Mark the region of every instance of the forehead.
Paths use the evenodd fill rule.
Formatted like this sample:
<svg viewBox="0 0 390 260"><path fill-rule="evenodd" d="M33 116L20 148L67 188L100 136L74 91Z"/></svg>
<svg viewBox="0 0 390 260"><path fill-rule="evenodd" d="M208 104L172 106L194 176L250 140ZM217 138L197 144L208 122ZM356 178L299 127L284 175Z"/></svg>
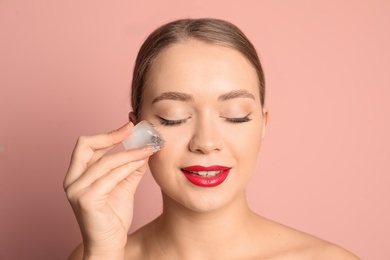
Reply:
<svg viewBox="0 0 390 260"><path fill-rule="evenodd" d="M235 49L215 44L210 44L195 40L186 40L186 41L172 45L161 52L153 62L149 72L148 79L145 85L145 92L152 96L169 91L192 92L200 91L206 93L211 91L221 93L239 89L244 89L254 94L257 100L259 97L259 82L256 71L253 66L244 55Z"/></svg>

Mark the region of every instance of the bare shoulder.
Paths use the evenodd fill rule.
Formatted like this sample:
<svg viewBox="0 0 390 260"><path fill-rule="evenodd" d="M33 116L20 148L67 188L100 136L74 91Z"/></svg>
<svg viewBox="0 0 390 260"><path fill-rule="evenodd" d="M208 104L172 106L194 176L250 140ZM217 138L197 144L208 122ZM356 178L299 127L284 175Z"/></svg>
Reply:
<svg viewBox="0 0 390 260"><path fill-rule="evenodd" d="M356 260L361 259L347 250L339 246L314 236L297 230L278 223L268 219L263 219L263 228L266 227L268 235L268 242L267 242L272 250L268 253L269 259L303 259L330 260L328 259L337 260Z"/></svg>
<svg viewBox="0 0 390 260"><path fill-rule="evenodd" d="M311 256L315 258L312 259L324 260L331 259L339 260L337 259L344 260L360 260L360 258L343 248L337 245L324 241L323 243L318 246L318 248L314 248L308 251L310 252L311 250Z"/></svg>

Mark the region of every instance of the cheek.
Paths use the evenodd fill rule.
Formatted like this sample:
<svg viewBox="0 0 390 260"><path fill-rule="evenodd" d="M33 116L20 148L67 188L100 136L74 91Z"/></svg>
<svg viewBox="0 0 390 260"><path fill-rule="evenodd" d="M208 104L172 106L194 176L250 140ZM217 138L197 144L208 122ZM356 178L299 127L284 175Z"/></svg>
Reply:
<svg viewBox="0 0 390 260"><path fill-rule="evenodd" d="M260 124L253 127L249 127L240 131L240 134L229 138L230 143L230 147L235 147L230 149L234 156L240 169L241 170L252 174L256 167L262 141L262 135L261 133L262 129Z"/></svg>
<svg viewBox="0 0 390 260"><path fill-rule="evenodd" d="M159 131L165 140L165 144L163 148L157 153L150 157L149 162L149 166L153 173L156 173L164 171L171 171L180 167L180 159L187 146L186 145L187 141L183 134L178 134L173 131L168 131L163 128L158 128ZM177 137L180 136L180 138Z"/></svg>
<svg viewBox="0 0 390 260"><path fill-rule="evenodd" d="M168 167L169 163L167 162L171 162L171 159L167 157L167 154L169 154L169 151L167 151L167 147L165 147L158 152L150 157L148 162L150 171L151 171L153 177L157 183L161 187L163 181L169 179L169 177L165 172L169 171Z"/></svg>
<svg viewBox="0 0 390 260"><path fill-rule="evenodd" d="M238 129L232 129L226 134L225 139L231 143L235 145L236 149L242 152L259 150L261 144L262 138L262 125L260 120L254 119L255 121L248 123L242 123L248 125L243 125Z"/></svg>

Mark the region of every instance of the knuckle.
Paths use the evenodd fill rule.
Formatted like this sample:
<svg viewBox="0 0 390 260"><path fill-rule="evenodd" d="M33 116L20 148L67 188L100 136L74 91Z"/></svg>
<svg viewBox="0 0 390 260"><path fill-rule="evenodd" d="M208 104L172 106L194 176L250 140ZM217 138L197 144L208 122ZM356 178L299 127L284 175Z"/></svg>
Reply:
<svg viewBox="0 0 390 260"><path fill-rule="evenodd" d="M78 190L80 189L74 188L72 184L67 190L66 193L68 199L71 204L74 208L81 209L85 210L91 207L92 203L90 202L94 199L90 192L87 191L89 190L84 191Z"/></svg>
<svg viewBox="0 0 390 260"><path fill-rule="evenodd" d="M63 184L63 188L66 193L69 185L68 184L68 183L67 179L64 179Z"/></svg>
<svg viewBox="0 0 390 260"><path fill-rule="evenodd" d="M65 192L67 197L69 201L73 201L77 199L77 193L75 187L74 189L74 185L71 185L66 188L65 187Z"/></svg>
<svg viewBox="0 0 390 260"><path fill-rule="evenodd" d="M83 146L87 143L88 137L89 136L79 136L77 140L76 145L77 147L82 146Z"/></svg>
<svg viewBox="0 0 390 260"><path fill-rule="evenodd" d="M115 130L113 130L109 132L106 134L110 136L116 135L114 134L118 131Z"/></svg>
<svg viewBox="0 0 390 260"><path fill-rule="evenodd" d="M87 136L81 136L79 137L78 138L76 144L72 153L72 162L78 158L82 157L83 154L87 151L88 151L89 143L90 138Z"/></svg>
<svg viewBox="0 0 390 260"><path fill-rule="evenodd" d="M117 144L116 138L116 134L119 132L116 130L112 130L114 131L109 131L111 132L107 133L107 135L110 139L111 143L115 144L116 142Z"/></svg>

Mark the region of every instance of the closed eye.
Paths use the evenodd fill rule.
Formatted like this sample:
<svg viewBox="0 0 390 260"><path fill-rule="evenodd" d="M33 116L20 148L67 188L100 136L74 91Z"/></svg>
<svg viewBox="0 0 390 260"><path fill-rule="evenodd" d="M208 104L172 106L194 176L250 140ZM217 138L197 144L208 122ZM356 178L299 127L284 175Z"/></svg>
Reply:
<svg viewBox="0 0 390 260"><path fill-rule="evenodd" d="M160 122L160 124L164 125L165 126L177 126L181 124L186 122L187 120L188 119L172 120L166 119L162 117L158 116L157 116Z"/></svg>
<svg viewBox="0 0 390 260"><path fill-rule="evenodd" d="M243 123L251 121L253 119L249 118L250 113L249 115L248 113L248 115L244 117L232 118L224 118L227 122L232 123Z"/></svg>

